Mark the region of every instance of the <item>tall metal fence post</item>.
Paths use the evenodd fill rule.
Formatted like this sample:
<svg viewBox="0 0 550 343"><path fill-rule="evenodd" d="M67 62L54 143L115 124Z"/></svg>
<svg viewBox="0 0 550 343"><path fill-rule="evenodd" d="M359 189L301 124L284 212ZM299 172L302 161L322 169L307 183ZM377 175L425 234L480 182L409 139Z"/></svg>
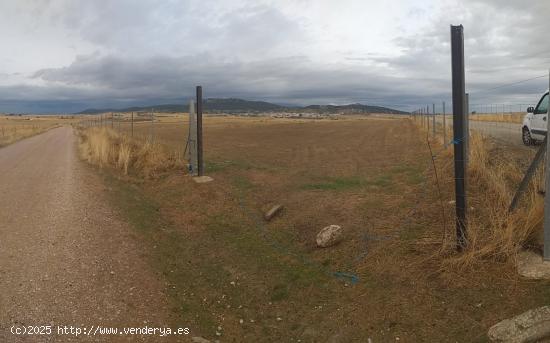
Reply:
<svg viewBox="0 0 550 343"><path fill-rule="evenodd" d="M427 129L428 134L430 130L430 119L429 104L426 108L426 115Z"/></svg>
<svg viewBox="0 0 550 343"><path fill-rule="evenodd" d="M155 132L154 129L154 108L152 108L151 111L151 140L154 141Z"/></svg>
<svg viewBox="0 0 550 343"><path fill-rule="evenodd" d="M197 161L198 167L197 165L198 176L203 176L203 171L204 167L203 160L203 134L202 130L203 126L202 124L203 118L203 113L202 90L202 86L196 86L196 102L197 114L196 112L197 120Z"/></svg>
<svg viewBox="0 0 550 343"><path fill-rule="evenodd" d="M115 128L114 127L114 115L112 111L111 113L111 129Z"/></svg>
<svg viewBox="0 0 550 343"><path fill-rule="evenodd" d="M446 150L447 146L446 129L446 114L445 103L443 100L442 105L443 125L443 135L444 147Z"/></svg>
<svg viewBox="0 0 550 343"><path fill-rule="evenodd" d="M433 105L432 112L432 116L433 132L433 139L435 139L436 135L436 120L435 113L436 115L435 108L435 102Z"/></svg>
<svg viewBox="0 0 550 343"><path fill-rule="evenodd" d="M466 149L468 137L465 109L465 90L464 39L463 26L451 26L452 83L453 111L453 132L455 185L456 213L456 227L457 249L461 250L467 245L467 216L466 181Z"/></svg>
<svg viewBox="0 0 550 343"><path fill-rule="evenodd" d="M470 153L469 146L469 133L470 135L469 126L469 117L470 113L469 104L469 93L466 93L464 99L465 103L464 107L465 115L465 121L464 119L465 127L465 134L467 135L467 139L463 142L465 142L465 147L466 167L469 160L469 151Z"/></svg>
<svg viewBox="0 0 550 343"><path fill-rule="evenodd" d="M544 199L544 240L543 257L545 261L550 261L550 157L549 153L550 149L550 139L547 139L546 160L545 183L546 181L545 189L546 191ZM550 121L547 114L547 129L550 128ZM550 69L549 71L549 81L550 79Z"/></svg>
<svg viewBox="0 0 550 343"><path fill-rule="evenodd" d="M189 133L187 145L188 158L190 165L189 171L191 175L197 175L198 170L197 151L197 120L196 115L195 104L193 100L190 100L189 107Z"/></svg>
<svg viewBox="0 0 550 343"><path fill-rule="evenodd" d="M134 112L131 112L131 138L135 137L134 136Z"/></svg>

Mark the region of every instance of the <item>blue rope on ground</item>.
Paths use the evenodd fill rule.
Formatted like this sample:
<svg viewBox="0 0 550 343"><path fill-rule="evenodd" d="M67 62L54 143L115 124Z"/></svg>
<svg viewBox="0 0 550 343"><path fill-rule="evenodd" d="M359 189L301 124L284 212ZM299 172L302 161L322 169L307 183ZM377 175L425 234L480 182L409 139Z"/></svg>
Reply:
<svg viewBox="0 0 550 343"><path fill-rule="evenodd" d="M355 284L359 282L359 278L356 275L347 273L339 272L335 272L334 271L333 276L339 279L349 279L352 284Z"/></svg>

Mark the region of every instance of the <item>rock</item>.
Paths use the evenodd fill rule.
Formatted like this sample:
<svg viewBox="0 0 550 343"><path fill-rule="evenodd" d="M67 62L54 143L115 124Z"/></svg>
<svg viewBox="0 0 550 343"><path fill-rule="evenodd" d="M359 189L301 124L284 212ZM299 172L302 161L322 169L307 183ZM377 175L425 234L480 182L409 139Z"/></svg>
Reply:
<svg viewBox="0 0 550 343"><path fill-rule="evenodd" d="M213 181L213 178L212 178L208 176L196 176L198 177L193 177L193 180L197 183L201 184L203 183L207 183Z"/></svg>
<svg viewBox="0 0 550 343"><path fill-rule="evenodd" d="M339 225L331 225L324 228L318 233L316 238L316 242L319 247L329 247L334 245L338 243L342 240L343 236L342 229Z"/></svg>
<svg viewBox="0 0 550 343"><path fill-rule="evenodd" d="M278 204L274 206L268 211L264 214L264 219L267 221L269 221L283 209L283 206L279 204Z"/></svg>
<svg viewBox="0 0 550 343"><path fill-rule="evenodd" d="M517 257L517 269L519 274L524 277L532 279L550 279L550 261L544 261L542 256L534 252L526 250L519 253Z"/></svg>
<svg viewBox="0 0 550 343"><path fill-rule="evenodd" d="M210 341L201 337L192 337L192 342L197 343L210 343Z"/></svg>
<svg viewBox="0 0 550 343"><path fill-rule="evenodd" d="M504 320L491 327L488 332L488 336L491 341L511 343L534 342L550 337L550 306L545 306L527 311L513 318Z"/></svg>

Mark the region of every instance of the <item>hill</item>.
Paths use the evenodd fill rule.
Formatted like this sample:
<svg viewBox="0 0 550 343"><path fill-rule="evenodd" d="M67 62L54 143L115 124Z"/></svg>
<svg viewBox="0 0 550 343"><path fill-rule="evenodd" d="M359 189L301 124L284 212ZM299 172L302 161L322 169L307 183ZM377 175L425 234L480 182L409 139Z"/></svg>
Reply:
<svg viewBox="0 0 550 343"><path fill-rule="evenodd" d="M360 104L340 105L312 105L304 107L292 107L284 106L262 101L250 101L241 99L229 98L211 98L203 100L203 110L207 113L234 113L251 112L255 113L268 112L302 112L325 113L331 114L338 113L376 113L399 114L407 114L405 112L384 107ZM76 114L93 114L109 112L149 112L152 108L156 112L174 113L179 112L185 112L189 109L187 104L168 104L164 105L160 105L137 107L133 107L114 109L89 109L82 111Z"/></svg>

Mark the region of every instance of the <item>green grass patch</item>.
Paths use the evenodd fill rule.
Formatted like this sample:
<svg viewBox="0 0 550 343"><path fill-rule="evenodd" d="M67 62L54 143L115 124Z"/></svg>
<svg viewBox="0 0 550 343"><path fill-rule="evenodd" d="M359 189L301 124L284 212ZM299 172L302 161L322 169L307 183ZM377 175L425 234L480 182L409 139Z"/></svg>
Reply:
<svg viewBox="0 0 550 343"><path fill-rule="evenodd" d="M337 177L323 178L319 181L305 184L301 186L301 189L306 190L335 191L342 191L355 190L367 187L385 188L389 188L393 187L393 175L389 174L383 174L371 178L349 177Z"/></svg>
<svg viewBox="0 0 550 343"><path fill-rule="evenodd" d="M326 291L324 286L330 279L323 266L307 262L307 258L298 246L281 244L280 242L293 242L280 237L272 238L245 208L225 207L204 217L203 229L190 235L173 223L162 217L158 200L140 188L105 174L106 182L115 191L111 192L112 200L125 216L147 248L144 252L154 269L163 275L168 284L167 292L171 297L173 307L181 321L188 323L197 331L211 337L220 323L216 313L225 309L224 302L235 308L243 306L254 313L260 313L268 302L303 302L300 291L306 287L312 292L322 293ZM244 195L254 187L245 176L237 176L234 180L235 189ZM237 275L245 276L246 282L236 287L231 285Z"/></svg>
<svg viewBox="0 0 550 343"><path fill-rule="evenodd" d="M248 170L254 168L250 163L243 161L235 160L231 160L219 161L211 160L205 162L205 171L208 173L215 173L227 170L231 168L243 170Z"/></svg>
<svg viewBox="0 0 550 343"><path fill-rule="evenodd" d="M218 282L228 275L220 265L210 264L199 265L195 263L200 256L196 250L195 242L183 236L165 220L161 217L158 204L150 197L146 195L136 186L117 179L113 176L105 173L105 181L116 191L110 192L112 200L123 213L142 240L149 243L147 252L152 267L165 277L169 284L173 286L168 288L168 292L173 300L174 309L185 321L193 323L200 332L209 332L217 324L217 320L204 306L198 297L190 297L188 293L200 294L202 282L198 283L196 278L200 277L205 282Z"/></svg>
<svg viewBox="0 0 550 343"><path fill-rule="evenodd" d="M302 189L309 190L337 190L335 191L344 190L355 189L360 187L364 185L364 181L357 177L341 177L337 178L328 178L320 182L313 183L309 183L302 186Z"/></svg>
<svg viewBox="0 0 550 343"><path fill-rule="evenodd" d="M391 174L397 177L401 176L404 177L406 183L410 185L416 185L420 184L426 180L423 173L423 169L417 165L413 165L408 164L396 166L390 169Z"/></svg>

